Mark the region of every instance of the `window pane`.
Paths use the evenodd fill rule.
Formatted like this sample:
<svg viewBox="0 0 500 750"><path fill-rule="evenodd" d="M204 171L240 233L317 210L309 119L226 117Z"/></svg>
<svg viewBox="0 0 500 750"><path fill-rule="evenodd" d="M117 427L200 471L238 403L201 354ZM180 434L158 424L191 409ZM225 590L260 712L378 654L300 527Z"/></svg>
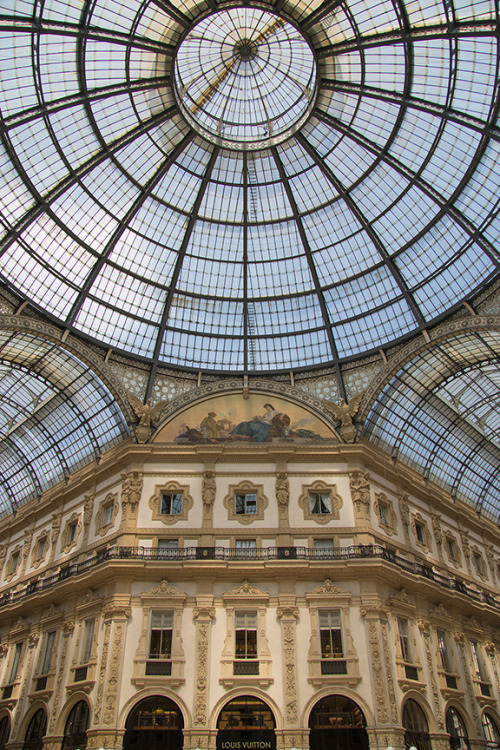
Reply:
<svg viewBox="0 0 500 750"><path fill-rule="evenodd" d="M183 496L182 493L162 493L160 513L168 515L181 514L182 512L182 500Z"/></svg>
<svg viewBox="0 0 500 750"><path fill-rule="evenodd" d="M89 661L91 656L93 637L94 633L95 619L86 620L84 624L84 635L82 649L81 659L81 663L85 663Z"/></svg>
<svg viewBox="0 0 500 750"><path fill-rule="evenodd" d="M310 512L314 514L325 514L331 512L331 508L330 493L328 492L321 493L313 492L309 492L309 496Z"/></svg>
<svg viewBox="0 0 500 750"><path fill-rule="evenodd" d="M151 622L150 650L149 655L150 658L171 658L172 644L173 612L153 612Z"/></svg>
<svg viewBox="0 0 500 750"><path fill-rule="evenodd" d="M55 631L52 631L47 634L45 641L43 655L41 664L40 669L40 674L43 675L47 674L50 668L50 666L54 644L55 638Z"/></svg>
<svg viewBox="0 0 500 750"><path fill-rule="evenodd" d="M257 514L257 498L256 494L252 493L247 493L243 494L235 494L235 514Z"/></svg>

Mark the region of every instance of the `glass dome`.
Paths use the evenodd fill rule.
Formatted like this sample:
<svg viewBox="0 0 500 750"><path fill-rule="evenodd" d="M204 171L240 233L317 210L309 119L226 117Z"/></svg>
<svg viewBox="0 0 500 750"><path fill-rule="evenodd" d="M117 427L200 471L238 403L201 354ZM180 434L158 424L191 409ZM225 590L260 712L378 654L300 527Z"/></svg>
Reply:
<svg viewBox="0 0 500 750"><path fill-rule="evenodd" d="M2 142L0 186L2 281L60 325L121 353L175 367L218 372L263 372L316 367L352 359L394 344L445 318L489 283L498 273L498 213L499 165L497 16L489 0L393 0L279 0L254 3L133 0L45 0L13 0L3 15L1 37L4 74L0 83Z"/></svg>

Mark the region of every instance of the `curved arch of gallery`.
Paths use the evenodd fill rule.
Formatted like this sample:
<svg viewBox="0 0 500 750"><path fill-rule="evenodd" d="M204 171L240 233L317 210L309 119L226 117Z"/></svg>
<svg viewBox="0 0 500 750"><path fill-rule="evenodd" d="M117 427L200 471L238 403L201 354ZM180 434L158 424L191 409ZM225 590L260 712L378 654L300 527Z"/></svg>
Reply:
<svg viewBox="0 0 500 750"><path fill-rule="evenodd" d="M405 704L410 700L413 700L419 707L422 710L427 721L429 734L439 733L443 731L438 726L435 714L435 710L423 695L418 690L410 690L402 697L399 709L399 717L401 725L403 720L403 712Z"/></svg>
<svg viewBox="0 0 500 750"><path fill-rule="evenodd" d="M24 742L27 730L31 721L37 712L42 708L46 716L47 724L47 730L48 728L49 712L47 704L40 699L36 699L26 712L21 720L17 729L16 736L17 740ZM12 736L10 739L14 739ZM47 733L46 729L45 735Z"/></svg>
<svg viewBox="0 0 500 750"><path fill-rule="evenodd" d="M337 688L330 686L321 689L314 693L306 703L302 712L301 721L301 726L305 727L309 726L309 721L311 713L318 702L324 698L332 696L338 696L347 698L357 705L363 713L366 723L367 728L375 724L375 717L373 711L363 697L350 688L345 686Z"/></svg>
<svg viewBox="0 0 500 750"><path fill-rule="evenodd" d="M167 698L176 704L182 714L184 723L183 731L193 729L193 724L191 715L187 705L176 692L167 688L159 686L150 686L139 691L129 698L119 711L116 725L124 730L127 719L132 710L143 700L149 698L157 696L163 698Z"/></svg>
<svg viewBox="0 0 500 750"><path fill-rule="evenodd" d="M284 722L282 713L276 703L267 693L260 689L252 687L241 687L232 689L220 697L210 712L208 723L209 731L218 731L217 724L220 713L226 705L236 698L246 697L257 698L267 705L272 712L275 720L275 731L282 731L284 727Z"/></svg>
<svg viewBox="0 0 500 750"><path fill-rule="evenodd" d="M73 708L81 701L85 702L87 704L89 711L89 717L93 716L94 708L88 694L82 691L76 691L67 699L58 713L54 734L60 736L64 735L67 720ZM89 727L87 729L88 732Z"/></svg>
<svg viewBox="0 0 500 750"><path fill-rule="evenodd" d="M449 709L454 709L458 714L463 723L468 736L469 737L475 737L477 731L473 721L470 716L463 703L453 697L445 703L443 714L445 723L445 730L447 733L446 725L446 721Z"/></svg>

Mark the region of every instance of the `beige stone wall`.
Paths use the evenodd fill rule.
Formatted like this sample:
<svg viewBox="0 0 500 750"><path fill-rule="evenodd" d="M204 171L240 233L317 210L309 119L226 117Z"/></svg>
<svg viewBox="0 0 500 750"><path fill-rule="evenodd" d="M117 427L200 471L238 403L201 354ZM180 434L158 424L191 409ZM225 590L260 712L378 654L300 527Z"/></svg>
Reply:
<svg viewBox="0 0 500 750"><path fill-rule="evenodd" d="M0 522L0 543L4 562L0 593L0 714L12 718L12 742L22 742L28 721L38 706L49 713L47 746L58 747L68 713L79 698L91 707L90 746L120 747L126 716L140 698L159 693L175 700L185 715L185 747L214 747L217 716L223 704L236 695L252 694L267 702L276 716L279 747L308 747L308 719L315 702L329 694L345 695L358 703L366 717L372 747L402 746L402 707L406 699L414 698L426 712L436 748L447 741L444 714L451 704L463 712L471 736L481 745L481 718L485 710L498 719L500 668L496 654L500 647L499 608L488 605L487 594L500 603L498 576L499 550L497 529L465 506L452 503L439 488L427 486L411 470L393 466L390 458L368 446L298 447L287 451L271 445L206 448L154 445L118 449L97 467L80 472L66 488L54 488L38 505L21 508L17 516ZM172 611L174 616L171 676L145 675L152 611ZM238 611L257 613L259 675L234 675L234 617ZM327 609L341 612L344 672L323 675L319 639L319 613ZM247 538L256 540L255 560L196 558L196 547L230 549ZM161 518L154 500L164 488L181 488L189 502L178 517ZM239 518L230 504L240 487L257 493L258 512L253 517ZM310 514L305 498L310 487L331 492L332 514ZM55 649L44 688L36 689L46 634L56 631ZM87 622L94 620L94 638L84 680L77 679ZM180 551L192 550L192 557L157 558L158 540L177 540ZM452 672L445 674L438 656L438 630L448 634ZM331 538L341 559L313 557L314 540ZM400 629L406 620L412 656L410 664L401 651ZM9 680L16 643L23 643L20 667L12 684ZM478 645L484 670L482 678L476 674L470 642ZM365 557L348 555L349 545L371 545ZM276 556L273 550L299 548L299 559ZM384 549L398 556L392 561L373 554ZM458 576L466 593L449 588ZM106 506L113 508L104 524Z"/></svg>

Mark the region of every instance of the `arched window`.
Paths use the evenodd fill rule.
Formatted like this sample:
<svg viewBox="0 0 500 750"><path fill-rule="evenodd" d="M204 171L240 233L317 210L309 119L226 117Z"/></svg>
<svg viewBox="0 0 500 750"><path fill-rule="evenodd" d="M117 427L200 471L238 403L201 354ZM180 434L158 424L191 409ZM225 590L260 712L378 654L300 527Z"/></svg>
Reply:
<svg viewBox="0 0 500 750"><path fill-rule="evenodd" d="M43 738L46 732L47 720L47 716L44 709L40 708L33 716L31 719L27 729L22 750L42 750L43 746Z"/></svg>
<svg viewBox="0 0 500 750"><path fill-rule="evenodd" d="M310 750L368 750L369 745L365 717L359 706L347 697L339 695L333 695L325 697L317 702L311 712L309 719L309 725L310 733L309 738Z"/></svg>
<svg viewBox="0 0 500 750"><path fill-rule="evenodd" d="M88 726L89 713L88 704L84 701L79 701L72 708L66 722L63 740L61 746L61 750L85 750L87 743L87 735L86 731Z"/></svg>
<svg viewBox="0 0 500 750"><path fill-rule="evenodd" d="M182 750L183 744L183 728L184 724L182 714L178 706L169 698L157 695L149 697L141 701L135 706L127 717L123 742L123 750Z"/></svg>
<svg viewBox="0 0 500 750"><path fill-rule="evenodd" d="M500 750L500 730L495 722L489 714L485 713L482 718L482 726L484 735L487 741L487 746L488 750Z"/></svg>
<svg viewBox="0 0 500 750"><path fill-rule="evenodd" d="M259 731L272 730L274 733L275 721L273 713L267 704L255 697L251 696L241 696L228 702L221 711L219 715L217 724L218 730L237 732L244 731Z"/></svg>
<svg viewBox="0 0 500 750"><path fill-rule="evenodd" d="M0 750L4 750L5 746L9 739L10 733L10 718L8 715L4 715L0 720Z"/></svg>
<svg viewBox="0 0 500 750"><path fill-rule="evenodd" d="M446 716L446 726L450 739L450 744L451 750L470 750L470 745L467 731L460 713L454 708L452 707L448 709Z"/></svg>
<svg viewBox="0 0 500 750"><path fill-rule="evenodd" d="M432 750L427 719L422 709L418 703L412 699L408 699L403 708L403 726L405 730L405 744L406 748L416 747L419 750Z"/></svg>

